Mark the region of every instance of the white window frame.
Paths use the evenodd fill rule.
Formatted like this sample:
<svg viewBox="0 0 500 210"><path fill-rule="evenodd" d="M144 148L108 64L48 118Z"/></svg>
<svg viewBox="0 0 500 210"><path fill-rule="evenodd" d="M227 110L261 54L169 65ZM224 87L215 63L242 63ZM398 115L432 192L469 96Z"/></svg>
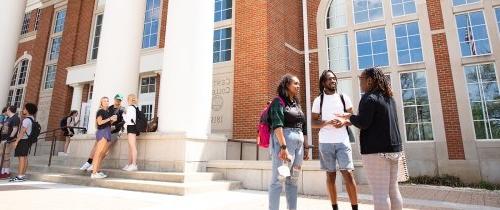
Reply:
<svg viewBox="0 0 500 210"><path fill-rule="evenodd" d="M424 69L416 69L418 70L404 71L398 72L399 80L400 81L398 85L401 91L400 90L399 96L401 103L401 112L403 120L403 124L404 136L406 142L409 143L414 143L431 142L435 141L435 132L433 120L433 114L432 116L433 109L431 105L430 93L429 88L429 83L427 71ZM426 122L431 124L432 133L433 139L412 140L412 141L408 140L406 127L407 123L406 122L404 108L407 107L415 107L419 105L404 106L403 92L403 88L401 85L401 75L404 74L410 74L415 73L417 72L421 72L425 75L426 83L427 99L429 103L427 105L429 108L430 122ZM419 139L421 138L420 133L420 124L422 124L418 122L418 114L417 117L417 123L409 123L412 124L416 124L419 128ZM415 88L410 88L413 89L417 89Z"/></svg>
<svg viewBox="0 0 500 210"><path fill-rule="evenodd" d="M230 38L231 42L231 46L230 46L229 50L222 50L222 48L221 48L216 52L219 53L222 55L223 52L230 51L230 59L225 61L221 61L215 62L212 60L213 64L218 64L230 62L233 60L233 55L234 51L233 46L234 41L233 38L233 34L234 30L232 26L227 27L216 28L212 31L215 33L215 31L220 30L230 29L231 30L230 33L231 34ZM215 48L212 52L212 54L215 54ZM226 40L228 39L221 39L218 41ZM213 41L212 39L212 44L215 40L215 36Z"/></svg>
<svg viewBox="0 0 500 210"><path fill-rule="evenodd" d="M465 73L465 68L473 66L472 67L489 64L492 64L494 69L495 69L495 74L497 86L500 90L500 84L497 70L497 66L495 62L491 61L492 62L484 62L471 64L463 65L461 69L465 79L465 90L467 97L467 103L469 111L470 116L472 121L472 128L475 142L476 141L482 141L480 142L493 141L497 142L500 140L499 138L481 139L477 139L476 135L476 131L474 126L473 111L471 106L471 102L469 94L469 90L467 80L467 76ZM486 120L488 118L482 118Z"/></svg>
<svg viewBox="0 0 500 210"><path fill-rule="evenodd" d="M102 22L100 26L101 27L101 31L99 35L99 39L100 40L102 33L102 29L104 18L104 14L103 12L99 12L95 14L94 13L94 18L92 26L91 35L91 40L89 40L89 45L88 56L87 60L90 61L95 61L97 60L97 56L96 58L91 57L93 56L93 50L96 49L97 49L97 55L98 57L99 46L96 48L94 48L95 39L96 35L96 31L97 27L98 16L102 15ZM99 41L99 45L100 45L100 41Z"/></svg>
<svg viewBox="0 0 500 210"><path fill-rule="evenodd" d="M154 4L154 1L159 1L160 3L158 10L158 26L156 35L157 35L156 39L156 43L154 46L150 46L146 47L144 45L143 47L144 39L146 36L145 32L143 31L142 35L141 44L141 49L154 49L159 48L159 44L161 31L162 16L163 0L152 0ZM147 10L147 8L143 16L146 16L146 13L153 11L154 11L154 7L153 10ZM146 18L145 20L144 18L143 29L147 23L146 22ZM147 34L148 37L152 35L153 34ZM148 0L145 1L146 6L147 6L147 2ZM153 22L148 22L148 23L152 23Z"/></svg>
<svg viewBox="0 0 500 210"><path fill-rule="evenodd" d="M357 47L358 43L356 35L357 31L358 32L370 31L376 29L384 28L386 46L387 50L387 56L388 62L386 66L374 66L372 67L386 68L390 66L391 65L390 58L388 42L388 38L386 28L385 26L381 26L383 27L368 28L354 31L354 38L356 57L357 66L356 67L358 71L362 72L364 69L365 68L360 68L359 55L358 57L359 53ZM371 32L370 33L370 43L373 43L373 41L371 37ZM372 47L372 51L371 55L372 57L376 54L373 54L373 45ZM379 55L381 54L377 54L375 55ZM373 61L374 63L374 58Z"/></svg>
<svg viewBox="0 0 500 210"><path fill-rule="evenodd" d="M327 56L326 61L327 59L327 65L329 69L336 73L346 72L350 72L352 67L351 66L351 62L350 55L351 53L349 47L350 47L349 42L349 34L347 33L335 33L337 34L332 34L326 35L326 42ZM348 66L347 69L343 69L340 71L335 70L337 69L331 69L331 65L330 52L329 40L327 40L331 37L336 37L339 36L345 36L345 37L347 41L347 45L343 46L347 48L347 62ZM339 59L332 59L335 60L341 60ZM337 49L339 48L335 48L333 49Z"/></svg>
<svg viewBox="0 0 500 210"><path fill-rule="evenodd" d="M496 34L500 33L500 17L497 18L497 16L500 16L500 6L495 7L493 8L494 12L493 13L495 14L495 18L496 22L495 22L497 27L498 33Z"/></svg>
<svg viewBox="0 0 500 210"><path fill-rule="evenodd" d="M53 62L57 63L58 60L60 55L60 51L62 43L62 36L54 36L50 38L50 43L48 51L47 60L48 63L53 63ZM51 57L56 54L51 52L54 46L54 42L56 39L60 39L59 45L57 53L57 57L51 59Z"/></svg>
<svg viewBox="0 0 500 210"><path fill-rule="evenodd" d="M140 84L139 83L140 87L139 92L141 94L156 93L156 89L158 84L157 85L158 80L157 82L157 77L154 75L150 75L152 76L147 76L141 77ZM148 79L148 83L145 85L142 84L142 80L144 79ZM148 90L147 92L142 92L142 87L145 86L146 86ZM154 78L155 83L154 84L150 83L149 82L151 78ZM153 91L149 91L149 89L152 85L154 88L154 90Z"/></svg>
<svg viewBox="0 0 500 210"><path fill-rule="evenodd" d="M356 0L352 0L352 12L351 10L352 18L353 18L352 21L354 25L369 23L377 21L383 21L384 19L385 12L384 9L385 3L384 5L384 0L379 0L381 3L382 15L380 19L372 20L370 17L369 13L370 9L366 10L362 10L368 12L368 21L362 22L356 22L355 13L356 15L355 9L355 5L354 1Z"/></svg>
<svg viewBox="0 0 500 210"><path fill-rule="evenodd" d="M404 17L410 15L417 14L418 12L418 8L416 3L415 1L417 0L411 0L413 3L415 7L415 13L407 13L405 9L403 15L399 15L399 16L394 15L394 11L393 7L394 3L392 1L394 0L390 0L390 6L392 18L397 18ZM401 3L395 3L398 4L402 4L404 9L404 4L407 2L403 2Z"/></svg>
<svg viewBox="0 0 500 210"><path fill-rule="evenodd" d="M451 3L453 7L458 7L467 5L471 5L481 3L481 0L477 0L476 2L470 2L470 3L468 2L472 0L464 0L467 2L464 4L455 5L454 0L451 0Z"/></svg>
<svg viewBox="0 0 500 210"><path fill-rule="evenodd" d="M214 6L217 1L223 2L226 1L230 1L231 3L231 8L227 9L222 8L220 11L222 12L230 10L231 17L227 19L222 19L218 21L215 21L215 13L217 10L217 8L215 8L214 13L214 20L215 24L217 22L222 22L227 20L231 20L233 17L233 12L234 4L233 0L215 0L214 2ZM223 3L220 4L223 5Z"/></svg>
<svg viewBox="0 0 500 210"><path fill-rule="evenodd" d="M485 56L491 55L494 53L492 44L491 43L491 38L489 33L489 29L487 24L487 20L485 15L484 13L484 9L478 9L480 10L475 10L458 13L455 13L453 17L455 23L454 30L455 28L455 33L457 37L458 45L459 50L460 48L460 54L461 58L467 58ZM467 14L469 17L469 21L470 19L470 13L474 13L475 12L482 12L484 21L485 22L484 26L486 30L486 34L488 37L488 42L490 49L491 52L486 54L474 55L466 56L462 55L462 51L460 43L460 35L458 29L458 24L456 20L456 17L459 15ZM474 41L476 41L475 38Z"/></svg>
<svg viewBox="0 0 500 210"><path fill-rule="evenodd" d="M347 1L351 1L349 0L341 0L344 2L342 3L336 3L339 1L335 0L331 0L328 5L326 12L326 17L325 22L326 30L339 28L346 27L348 23L348 18ZM331 17L328 11L333 7L341 5L340 6L344 5L343 6L342 10L343 8L344 13L343 15L339 15L336 13L335 12L333 18L336 18L344 16L345 20L345 21L342 25L334 27L328 28L328 22ZM336 5L333 5L334 4Z"/></svg>
<svg viewBox="0 0 500 210"><path fill-rule="evenodd" d="M62 7L64 8L57 9L54 13L53 22L51 29L52 32L50 33L54 34L63 33L64 29L64 25L66 21L67 14L67 10L66 7ZM59 16L57 15L64 11L64 19L63 17L62 21L62 25L56 25L58 24L58 20L61 20L61 19L56 18ZM56 30L58 27L58 26L62 27L60 31L56 31Z"/></svg>
<svg viewBox="0 0 500 210"><path fill-rule="evenodd" d="M393 28L394 32L394 39L395 45L394 43L397 62L399 66L403 66L417 64L424 63L425 61L425 54L423 49L423 45L422 36L421 34L422 30L420 24L421 23L417 20L412 21L394 24ZM417 23L417 25L419 32L419 38L421 47L420 48L422 52L422 61L406 63L402 64L399 61L399 56L398 52L399 52L397 44L397 37L398 39L396 32L396 26L409 24L412 23ZM409 38L408 35L406 37L408 41L408 50L414 49L418 49L416 48L410 48ZM411 56L410 59L411 61Z"/></svg>
<svg viewBox="0 0 500 210"><path fill-rule="evenodd" d="M43 90L48 90L53 89L55 85L55 81L57 72L57 64L49 64L51 65L46 65L45 67L43 79ZM49 68L53 66L55 68L53 74L53 78L50 78L50 81L49 78Z"/></svg>
<svg viewBox="0 0 500 210"><path fill-rule="evenodd" d="M22 27L21 31L21 35L25 35L25 34L29 33L29 29L31 18L31 11L26 13L25 12L23 19Z"/></svg>
<svg viewBox="0 0 500 210"><path fill-rule="evenodd" d="M10 79L9 80L9 85L8 92L13 91L13 93L12 97L15 97L16 91L16 90L21 89L23 89L21 99L19 103L19 107L18 108L22 107L26 93L26 89L28 81L31 65L31 57L24 56L18 60L15 65L14 69L14 73ZM23 61L27 60L25 61L27 61L26 75L25 75L23 84L18 84L19 77L21 73L20 69ZM11 82L14 77L15 79L15 84L11 86ZM14 102L15 100L16 99L12 99L12 101L7 101L10 102ZM8 105L14 105L12 103Z"/></svg>

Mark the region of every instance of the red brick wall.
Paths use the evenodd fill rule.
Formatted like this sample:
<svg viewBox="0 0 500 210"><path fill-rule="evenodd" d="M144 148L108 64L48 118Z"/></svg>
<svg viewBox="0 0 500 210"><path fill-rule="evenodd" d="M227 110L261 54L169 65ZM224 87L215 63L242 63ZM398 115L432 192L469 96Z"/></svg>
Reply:
<svg viewBox="0 0 500 210"><path fill-rule="evenodd" d="M309 0L307 5L308 13L309 40L309 49L318 49L317 31L317 27L316 22L317 16L320 0ZM310 54L310 69L311 91L311 104L315 97L319 95L319 60L317 51ZM318 146L319 146L318 137L319 129L312 129L312 137L313 143L316 147L313 150L313 158L316 159L319 157Z"/></svg>
<svg viewBox="0 0 500 210"><path fill-rule="evenodd" d="M92 23L92 19L95 0L69 0L68 2L65 22L57 70L52 97L49 117L48 130L58 128L60 119L68 113L71 105L72 88L66 85L67 69L65 68L86 63L88 44Z"/></svg>
<svg viewBox="0 0 500 210"><path fill-rule="evenodd" d="M448 152L449 159L465 159L465 157L462 139L461 130L458 111L451 66L450 61L447 42L445 33L433 34L432 39L438 77L439 90L441 99L443 117L445 124L445 129Z"/></svg>
<svg viewBox="0 0 500 210"><path fill-rule="evenodd" d="M445 32L437 33L432 35L432 40L438 78L439 90L440 93L443 116L446 138L449 159L453 160L458 159L465 159L463 143L456 98L453 78L447 41ZM432 31L444 29L444 24L440 2L439 0L427 0L427 6L431 28Z"/></svg>
<svg viewBox="0 0 500 210"><path fill-rule="evenodd" d="M300 1L290 1L280 0L274 1L252 0L236 0L235 15L235 38L234 61L235 65L234 82L233 121L233 134L235 139L252 139L256 137L256 126L260 112L265 106L267 101L276 95L276 88L282 75L289 73L297 75L303 84L304 78L303 55L294 52L286 47L285 42L300 50L303 50L302 35L302 17ZM301 95L303 99L304 88Z"/></svg>
<svg viewBox="0 0 500 210"><path fill-rule="evenodd" d="M33 41L32 56L33 57L29 74L25 98L25 103L28 102L38 103L38 101L41 84L45 61L50 30L51 28L52 18L54 10L53 6L48 6L50 7L43 8L41 14L39 26L36 39ZM23 43L20 47L25 44L28 43Z"/></svg>
<svg viewBox="0 0 500 210"><path fill-rule="evenodd" d="M159 48L164 48L165 44L166 30L166 25L168 9L168 0L163 0L162 4L162 8L160 30Z"/></svg>
<svg viewBox="0 0 500 210"><path fill-rule="evenodd" d="M268 59L267 23L267 1L261 0L236 0L235 7L234 48L234 88L233 111L233 137L237 139L255 138L256 134L256 130L255 126L258 118L258 114L269 99L269 78L267 77Z"/></svg>

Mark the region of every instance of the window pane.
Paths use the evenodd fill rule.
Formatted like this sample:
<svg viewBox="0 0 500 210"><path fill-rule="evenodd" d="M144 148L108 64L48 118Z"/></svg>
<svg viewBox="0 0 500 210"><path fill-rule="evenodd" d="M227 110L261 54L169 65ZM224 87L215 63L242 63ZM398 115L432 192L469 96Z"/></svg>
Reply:
<svg viewBox="0 0 500 210"><path fill-rule="evenodd" d="M214 17L214 21L216 22L224 20L231 19L232 17L232 0L215 0L215 6Z"/></svg>
<svg viewBox="0 0 500 210"><path fill-rule="evenodd" d="M425 124L420 124L420 130L421 134L420 135L422 139L420 140L433 140L432 124L428 123L423 123Z"/></svg>
<svg viewBox="0 0 500 210"><path fill-rule="evenodd" d="M417 111L415 107L405 107L404 109L405 123L417 123Z"/></svg>
<svg viewBox="0 0 500 210"><path fill-rule="evenodd" d="M472 118L474 121L474 126L477 139L498 139L500 134L499 124L500 114L500 94L498 88L498 84L496 80L496 73L493 64L479 64L481 65L467 66L464 69L468 85L469 96Z"/></svg>
<svg viewBox="0 0 500 210"><path fill-rule="evenodd" d="M214 63L221 62L229 61L231 58L231 47L232 49L231 42L232 44L231 35L231 28L224 28L222 29L218 29L214 31L214 46L213 50L214 56L213 61Z"/></svg>
<svg viewBox="0 0 500 210"><path fill-rule="evenodd" d="M350 69L349 62L349 52L348 47L347 34L342 34L340 35L333 36L327 38L328 50L329 68L335 72L344 72L349 70Z"/></svg>
<svg viewBox="0 0 500 210"><path fill-rule="evenodd" d="M388 66L389 60L388 62L387 46L385 32L384 28L378 28L376 29L372 29L365 31L360 31L356 32L357 45L358 55L358 69L362 70L368 67L379 66Z"/></svg>
<svg viewBox="0 0 500 210"><path fill-rule="evenodd" d="M418 125L416 124L408 124L406 125L407 139L409 141L417 141L419 140L419 136Z"/></svg>
<svg viewBox="0 0 500 210"><path fill-rule="evenodd" d="M383 18L383 13L382 4L381 0L353 0L355 23L360 23L372 21L379 20Z"/></svg>
<svg viewBox="0 0 500 210"><path fill-rule="evenodd" d="M56 13L56 17L54 29L54 33L62 32L64 28L64 26L66 10L61 10Z"/></svg>
<svg viewBox="0 0 500 210"><path fill-rule="evenodd" d="M467 4L469 4L479 2L479 0L453 0L453 5L456 6Z"/></svg>
<svg viewBox="0 0 500 210"><path fill-rule="evenodd" d="M429 102L426 84L426 77L424 71L416 71L418 72L402 73L400 74L402 91L403 109L407 131L407 136L408 140L433 140L431 117Z"/></svg>
<svg viewBox="0 0 500 210"><path fill-rule="evenodd" d="M328 29L342 27L347 25L346 10L346 5L345 0L335 0L330 3L330 5L328 10L327 19L327 27Z"/></svg>
<svg viewBox="0 0 500 210"><path fill-rule="evenodd" d="M474 121L474 126L476 137L476 139L487 139L486 133L486 129L485 122L483 121Z"/></svg>
<svg viewBox="0 0 500 210"><path fill-rule="evenodd" d="M456 14L457 31L459 39L459 43L461 48L462 56L473 56L477 55L490 54L491 52L489 41L483 13L482 11L478 11L457 15Z"/></svg>
<svg viewBox="0 0 500 210"><path fill-rule="evenodd" d="M150 48L157 47L158 37L158 33L160 9L160 4L158 0L147 0L146 3L145 19L144 23L143 40L142 48Z"/></svg>
<svg viewBox="0 0 500 210"><path fill-rule="evenodd" d="M495 9L497 24L497 28L500 33L500 7Z"/></svg>

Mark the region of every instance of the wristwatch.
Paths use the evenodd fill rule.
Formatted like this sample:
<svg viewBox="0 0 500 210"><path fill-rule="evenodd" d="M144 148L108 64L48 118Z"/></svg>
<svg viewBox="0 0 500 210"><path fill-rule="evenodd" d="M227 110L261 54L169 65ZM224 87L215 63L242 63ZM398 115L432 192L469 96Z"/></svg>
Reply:
<svg viewBox="0 0 500 210"><path fill-rule="evenodd" d="M287 149L286 145L282 145L281 144L280 149L283 150Z"/></svg>

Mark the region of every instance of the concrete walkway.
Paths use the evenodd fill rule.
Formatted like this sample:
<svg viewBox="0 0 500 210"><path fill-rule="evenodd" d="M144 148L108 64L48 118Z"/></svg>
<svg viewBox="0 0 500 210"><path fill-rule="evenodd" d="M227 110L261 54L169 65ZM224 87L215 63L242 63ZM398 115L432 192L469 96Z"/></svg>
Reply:
<svg viewBox="0 0 500 210"><path fill-rule="evenodd" d="M191 210L250 210L267 209L267 193L260 191L239 190L235 191L199 194L187 196L178 196L99 188L31 181L20 183L12 183L2 180L0 184L0 205L2 210L99 210L103 209L108 210ZM457 203L444 201L436 201L411 198L405 198L405 209L479 209L483 210L492 209L500 210L499 208L489 206ZM301 196L298 201L300 210L327 210L331 209L329 202L325 197ZM370 196L366 194L360 194L360 209L373 209ZM340 209L351 209L345 194L340 194ZM280 209L286 209L285 199L282 197ZM500 197L490 198L500 200Z"/></svg>

